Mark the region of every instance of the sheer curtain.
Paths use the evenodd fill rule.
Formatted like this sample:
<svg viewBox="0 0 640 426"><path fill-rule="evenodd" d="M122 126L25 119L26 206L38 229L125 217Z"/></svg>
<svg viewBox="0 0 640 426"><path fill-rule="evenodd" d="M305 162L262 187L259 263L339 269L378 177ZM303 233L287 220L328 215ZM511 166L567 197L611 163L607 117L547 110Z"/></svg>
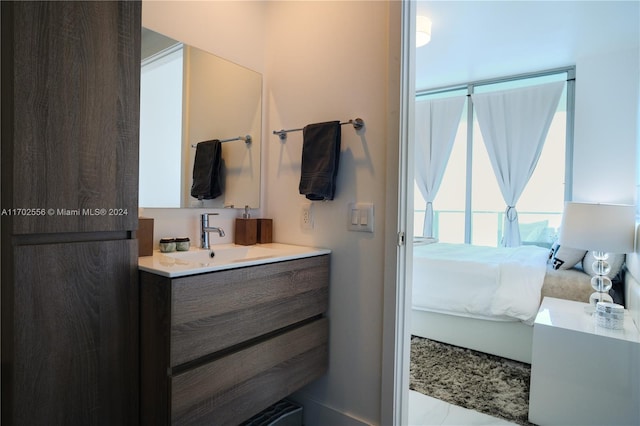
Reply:
<svg viewBox="0 0 640 426"><path fill-rule="evenodd" d="M502 246L509 247L518 246L521 242L516 204L535 168L564 87L565 82L556 82L547 84L503 91L471 95L478 121L494 172L506 205Z"/></svg>
<svg viewBox="0 0 640 426"><path fill-rule="evenodd" d="M449 98L420 101L416 101L415 118L415 179L418 187L423 197L426 201L426 209L424 221L423 236L428 237L433 237L433 202L440 186L451 152L453 144L464 106L466 96L458 96Z"/></svg>

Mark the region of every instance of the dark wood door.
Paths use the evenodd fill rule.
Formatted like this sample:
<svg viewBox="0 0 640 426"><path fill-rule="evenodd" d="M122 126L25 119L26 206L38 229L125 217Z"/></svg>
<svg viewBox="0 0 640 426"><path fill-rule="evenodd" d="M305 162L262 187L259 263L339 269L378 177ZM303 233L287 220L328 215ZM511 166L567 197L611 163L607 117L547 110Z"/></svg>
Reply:
<svg viewBox="0 0 640 426"><path fill-rule="evenodd" d="M2 425L126 425L139 423L137 243L133 234L137 227L138 147L141 1L1 1L1 126L2 236L1 240L2 389Z"/></svg>
<svg viewBox="0 0 640 426"><path fill-rule="evenodd" d="M53 244L19 246L15 248L15 266L14 313L15 335L13 353L14 382L10 390L14 403L14 425L119 425L138 424L138 298L136 258L138 245L134 239L118 241Z"/></svg>
<svg viewBox="0 0 640 426"><path fill-rule="evenodd" d="M128 230L137 229L140 48L140 2L80 1L7 2L2 1L2 108L3 112L2 157L3 184L9 180L14 183L3 196L3 208L29 209L39 217L19 213L13 217L13 233L22 234Z"/></svg>

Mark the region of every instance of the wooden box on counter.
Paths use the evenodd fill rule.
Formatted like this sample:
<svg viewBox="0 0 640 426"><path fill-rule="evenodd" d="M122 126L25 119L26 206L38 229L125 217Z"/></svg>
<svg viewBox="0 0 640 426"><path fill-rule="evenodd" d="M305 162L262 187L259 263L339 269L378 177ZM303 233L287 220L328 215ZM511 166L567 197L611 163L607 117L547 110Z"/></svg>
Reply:
<svg viewBox="0 0 640 426"><path fill-rule="evenodd" d="M234 238L235 244L240 245L255 245L258 241L258 219L250 218L236 218Z"/></svg>
<svg viewBox="0 0 640 426"><path fill-rule="evenodd" d="M139 217L139 222L137 234L139 254L139 256L149 256L153 255L153 247L154 225L154 218L149 218Z"/></svg>
<svg viewBox="0 0 640 426"><path fill-rule="evenodd" d="M271 243L273 240L273 219L258 219L257 228L257 242L262 244L267 243Z"/></svg>

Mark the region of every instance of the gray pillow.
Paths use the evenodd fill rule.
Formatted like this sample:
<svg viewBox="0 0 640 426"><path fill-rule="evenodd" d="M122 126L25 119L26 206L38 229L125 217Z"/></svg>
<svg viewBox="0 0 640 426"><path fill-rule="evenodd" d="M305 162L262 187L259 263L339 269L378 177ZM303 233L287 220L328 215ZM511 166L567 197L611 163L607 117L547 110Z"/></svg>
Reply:
<svg viewBox="0 0 640 426"><path fill-rule="evenodd" d="M587 251L559 245L557 242L552 247L550 252L549 259L552 265L553 269L559 269L564 270L573 268L577 264L584 258Z"/></svg>
<svg viewBox="0 0 640 426"><path fill-rule="evenodd" d="M616 277L621 270L624 264L626 258L626 254L615 254L609 253L609 257L607 261L611 268L610 272L606 275L610 278ZM584 257L582 261L584 271L591 276L596 275L593 269L593 262L596 261L592 251L588 251Z"/></svg>

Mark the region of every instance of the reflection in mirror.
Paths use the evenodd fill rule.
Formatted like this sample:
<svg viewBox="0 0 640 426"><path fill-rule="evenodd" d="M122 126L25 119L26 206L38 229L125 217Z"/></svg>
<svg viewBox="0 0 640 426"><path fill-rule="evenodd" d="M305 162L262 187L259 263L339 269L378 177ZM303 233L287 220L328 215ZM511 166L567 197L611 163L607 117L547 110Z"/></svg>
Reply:
<svg viewBox="0 0 640 426"><path fill-rule="evenodd" d="M140 109L140 156L139 203L141 207L194 207L217 208L228 207L243 208L247 205L254 209L260 206L261 110L262 75L197 48L183 44L147 29L143 29ZM223 194L211 200L199 200L191 196L191 191L196 144L203 141L232 139L251 136L250 144L241 139L222 143L220 178Z"/></svg>

